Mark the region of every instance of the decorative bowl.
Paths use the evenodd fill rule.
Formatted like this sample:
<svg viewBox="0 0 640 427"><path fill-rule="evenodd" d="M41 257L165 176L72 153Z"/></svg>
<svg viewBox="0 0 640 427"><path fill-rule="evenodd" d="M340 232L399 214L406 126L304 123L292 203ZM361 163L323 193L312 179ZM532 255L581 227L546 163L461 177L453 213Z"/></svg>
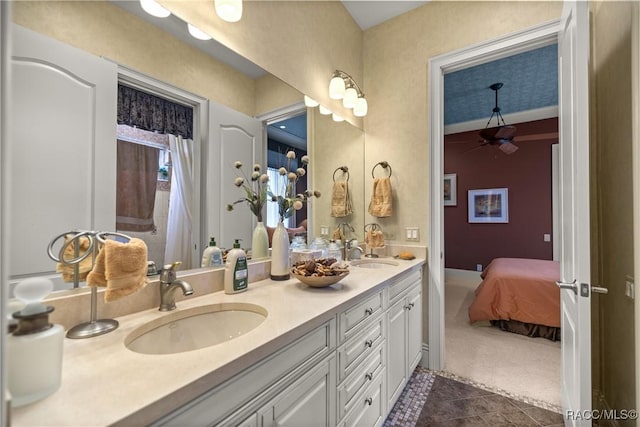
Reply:
<svg viewBox="0 0 640 427"><path fill-rule="evenodd" d="M306 276L297 274L291 271L291 275L303 283L311 287L321 288L330 286L337 283L349 274L348 270L337 275L317 276Z"/></svg>

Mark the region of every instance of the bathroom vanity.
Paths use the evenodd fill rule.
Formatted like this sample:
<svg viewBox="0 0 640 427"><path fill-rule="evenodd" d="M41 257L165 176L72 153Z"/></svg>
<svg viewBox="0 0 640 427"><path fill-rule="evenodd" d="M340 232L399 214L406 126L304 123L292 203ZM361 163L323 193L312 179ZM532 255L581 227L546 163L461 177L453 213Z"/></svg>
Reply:
<svg viewBox="0 0 640 427"><path fill-rule="evenodd" d="M296 426L309 424L327 426L380 426L421 358L422 342L422 271L425 260L397 261L397 265L351 266L349 276L330 288L310 288L294 279L282 282L264 280L250 284L247 293L229 295L219 292L179 300L177 309L169 314L153 309L119 317L120 326L115 332L84 340L65 340L62 385L60 391L39 402L13 410L13 426L60 425L145 425ZM228 341L191 351L165 354L145 354L130 350L126 345L139 330L162 321L165 316L209 305L259 307L267 316L258 326Z"/></svg>

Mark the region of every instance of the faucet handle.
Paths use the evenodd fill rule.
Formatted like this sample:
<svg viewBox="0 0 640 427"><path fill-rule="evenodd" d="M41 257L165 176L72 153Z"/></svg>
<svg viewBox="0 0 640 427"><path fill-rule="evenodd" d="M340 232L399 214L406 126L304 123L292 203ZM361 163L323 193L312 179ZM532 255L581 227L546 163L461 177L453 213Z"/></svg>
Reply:
<svg viewBox="0 0 640 427"><path fill-rule="evenodd" d="M163 270L173 271L177 267L183 263L180 261L176 261L171 264L166 264L163 266Z"/></svg>
<svg viewBox="0 0 640 427"><path fill-rule="evenodd" d="M176 278L175 268L181 264L181 261L177 261L170 264L165 264L162 269L160 273L160 283L169 283L173 282Z"/></svg>

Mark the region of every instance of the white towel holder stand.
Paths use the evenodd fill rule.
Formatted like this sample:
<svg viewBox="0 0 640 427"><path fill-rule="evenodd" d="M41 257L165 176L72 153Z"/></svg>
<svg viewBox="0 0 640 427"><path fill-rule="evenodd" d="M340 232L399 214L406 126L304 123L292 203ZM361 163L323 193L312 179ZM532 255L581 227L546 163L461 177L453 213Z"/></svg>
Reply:
<svg viewBox="0 0 640 427"><path fill-rule="evenodd" d="M77 231L70 231L61 234L52 239L48 246L47 251L50 258L55 261L67 265L74 265L74 288L79 288L79 265L82 260L86 259L89 255L93 255L92 264L92 270L99 251L99 244L104 244L105 240L108 236L116 236L124 238L128 241L130 237L124 234L115 232ZM92 337L104 334L116 330L119 324L115 319L97 319L97 287L91 286L91 295L90 321L79 324L68 330L66 336L72 339L80 339ZM76 242L74 245L74 259L65 259L64 255L65 251L72 242ZM80 254L80 238L85 237L89 240L89 247L84 253ZM57 257L53 249L57 241L64 237L66 240L62 245ZM67 240L68 235L74 236Z"/></svg>

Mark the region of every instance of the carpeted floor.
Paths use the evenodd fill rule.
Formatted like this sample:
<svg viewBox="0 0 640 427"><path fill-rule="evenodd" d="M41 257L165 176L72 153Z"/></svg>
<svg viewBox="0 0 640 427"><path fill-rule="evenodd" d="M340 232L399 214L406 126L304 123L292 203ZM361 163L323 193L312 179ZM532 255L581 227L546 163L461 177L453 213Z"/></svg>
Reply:
<svg viewBox="0 0 640 427"><path fill-rule="evenodd" d="M491 392L432 372L419 366L414 372L398 401L384 423L384 427L493 426L530 426L534 427L551 426L563 426L563 420L560 414Z"/></svg>
<svg viewBox="0 0 640 427"><path fill-rule="evenodd" d="M445 370L442 374L456 380L485 388L506 396L560 413L560 354L560 342L555 342L542 338L532 338L502 331L487 324L481 325L469 323L467 310L474 297L474 290L480 282L479 274L460 274L447 272L445 292Z"/></svg>

